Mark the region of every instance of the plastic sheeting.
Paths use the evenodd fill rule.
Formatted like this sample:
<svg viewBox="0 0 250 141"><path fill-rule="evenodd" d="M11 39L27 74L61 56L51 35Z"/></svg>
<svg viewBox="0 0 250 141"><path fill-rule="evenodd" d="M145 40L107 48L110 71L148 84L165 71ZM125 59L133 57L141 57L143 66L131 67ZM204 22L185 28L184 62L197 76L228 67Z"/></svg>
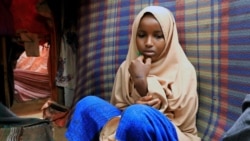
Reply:
<svg viewBox="0 0 250 141"><path fill-rule="evenodd" d="M49 53L49 47L46 43L44 46L40 45L39 48L40 56L38 57L27 57L26 53L24 52L20 57L17 62L16 68L15 68L14 73L15 93L16 91L15 97L17 101L26 101L34 99L43 98L49 97L51 93L51 88L50 86L47 65Z"/></svg>

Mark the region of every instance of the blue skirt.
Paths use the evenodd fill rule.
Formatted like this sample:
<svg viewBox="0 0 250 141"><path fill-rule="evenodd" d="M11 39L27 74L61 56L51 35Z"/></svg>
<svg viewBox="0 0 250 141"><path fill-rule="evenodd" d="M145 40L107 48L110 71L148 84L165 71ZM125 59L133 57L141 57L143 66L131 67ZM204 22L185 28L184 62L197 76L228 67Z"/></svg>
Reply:
<svg viewBox="0 0 250 141"><path fill-rule="evenodd" d="M127 107L125 111L121 111L117 108L111 104L104 100L95 96L87 96L79 101L76 106L75 110L67 128L65 135L68 141L99 141L99 134L104 125L111 119L117 116L121 116L120 122L116 131L116 139L119 141L178 141L177 134L175 128L169 119L163 114L156 109L146 105L136 104Z"/></svg>

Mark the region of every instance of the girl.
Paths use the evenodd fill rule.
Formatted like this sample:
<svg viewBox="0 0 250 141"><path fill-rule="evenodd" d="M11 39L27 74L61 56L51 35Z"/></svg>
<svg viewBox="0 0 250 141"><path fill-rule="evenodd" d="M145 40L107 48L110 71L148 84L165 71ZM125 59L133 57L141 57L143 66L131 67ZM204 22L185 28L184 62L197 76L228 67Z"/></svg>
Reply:
<svg viewBox="0 0 250 141"><path fill-rule="evenodd" d="M110 103L94 96L88 96L78 101L77 105L67 130L66 137L70 140L79 140L90 141L94 140L143 141L197 141L201 139L197 136L196 121L196 115L198 106L198 102L196 73L194 68L185 55L179 43L178 38L176 24L172 13L166 8L158 6L150 6L143 9L136 17L132 29L132 35L127 56L125 61L121 65L117 72L112 92Z"/></svg>

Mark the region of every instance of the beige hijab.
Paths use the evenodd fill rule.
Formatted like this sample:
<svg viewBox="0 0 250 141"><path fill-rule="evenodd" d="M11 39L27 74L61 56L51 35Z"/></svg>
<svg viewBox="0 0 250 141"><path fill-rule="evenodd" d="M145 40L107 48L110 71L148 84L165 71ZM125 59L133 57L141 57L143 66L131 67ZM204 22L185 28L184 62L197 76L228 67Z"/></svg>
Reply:
<svg viewBox="0 0 250 141"><path fill-rule="evenodd" d="M136 17L133 24L132 29L132 33L131 40L129 46L128 54L125 61L121 65L117 72L111 98L111 103L121 109L124 109L128 106L135 103L135 102L140 96L134 88L128 70L131 61L138 57L137 53L138 51L136 44L136 35L139 23L143 16L146 12L152 13L157 20L160 24L163 32L166 44L164 50L161 55L161 59L151 64L150 74L147 78L148 85L148 89L149 93L153 93L162 100L162 105L159 110L169 117L173 122L177 128L179 138L187 140L200 140L197 136L196 123L196 114L198 106L198 100L196 88L197 86L196 74L195 70L193 66L187 58L182 48L179 43L176 24L173 16L171 12L167 9L163 7L157 6L150 6L143 9Z"/></svg>

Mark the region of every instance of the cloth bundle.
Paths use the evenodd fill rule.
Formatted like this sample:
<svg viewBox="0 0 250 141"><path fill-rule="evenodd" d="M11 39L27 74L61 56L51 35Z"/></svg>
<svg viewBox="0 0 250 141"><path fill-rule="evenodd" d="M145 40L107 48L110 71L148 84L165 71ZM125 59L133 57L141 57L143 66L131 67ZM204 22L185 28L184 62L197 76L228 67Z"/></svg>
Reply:
<svg viewBox="0 0 250 141"><path fill-rule="evenodd" d="M243 112L230 129L225 133L223 137L223 141L249 141L250 139L250 106L250 94L247 94L245 98L242 105L242 112Z"/></svg>

